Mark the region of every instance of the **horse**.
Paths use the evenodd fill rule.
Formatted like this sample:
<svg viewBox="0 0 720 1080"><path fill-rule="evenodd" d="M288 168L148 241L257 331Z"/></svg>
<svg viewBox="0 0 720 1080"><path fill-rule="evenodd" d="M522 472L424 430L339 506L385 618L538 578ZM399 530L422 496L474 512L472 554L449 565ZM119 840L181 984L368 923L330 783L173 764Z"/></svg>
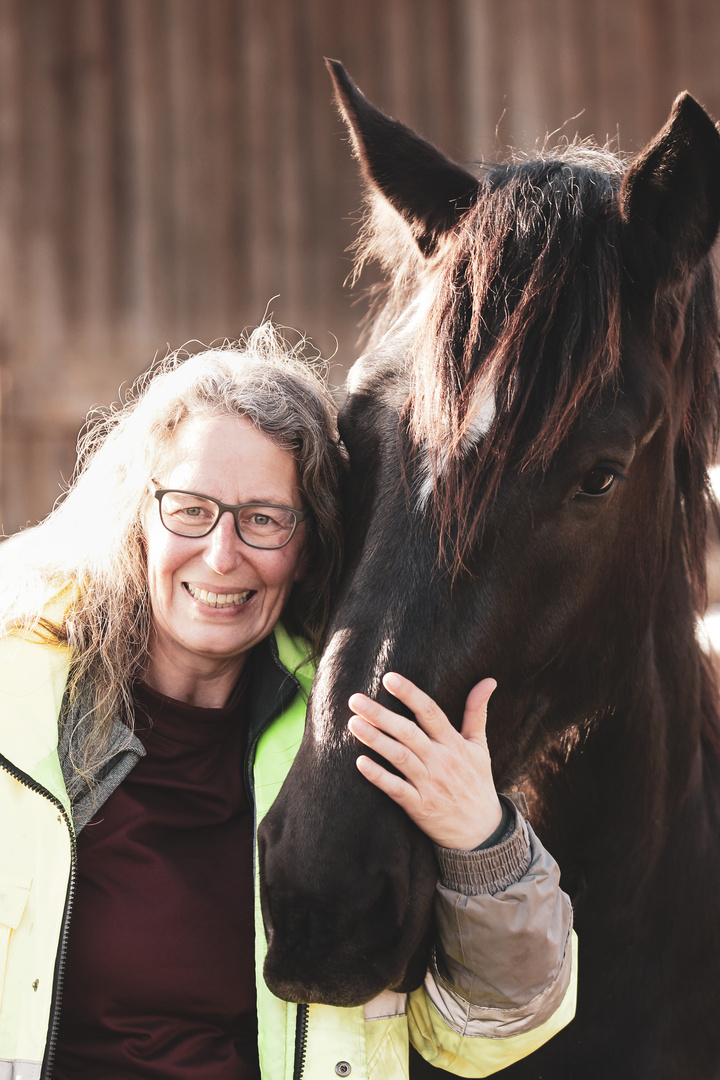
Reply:
<svg viewBox="0 0 720 1080"><path fill-rule="evenodd" d="M574 1021L539 1050L503 1073L513 1080L705 1080L720 1076L720 724L714 673L695 636L704 601L706 532L713 509L706 474L717 444L720 400L716 283L711 251L720 226L720 135L706 111L686 92L676 99L666 125L634 160L577 140L553 151L481 166L478 177L368 102L337 62L330 63L335 89L370 200L358 259L377 258L388 277L364 352L351 369L338 427L351 459L345 491L347 558L309 706L305 737L279 796L259 829L263 911L269 945L264 975L273 992L291 1001L357 1005L390 988L405 992L421 983L427 960L436 870L430 843L394 804L361 777L354 763L360 748L347 730L349 694L360 690L397 709L379 681L386 670L401 671L430 694L459 728L466 694L482 676L498 680L486 729L498 790L524 794L531 822L561 867L562 884L572 899L579 942L578 1010Z"/></svg>

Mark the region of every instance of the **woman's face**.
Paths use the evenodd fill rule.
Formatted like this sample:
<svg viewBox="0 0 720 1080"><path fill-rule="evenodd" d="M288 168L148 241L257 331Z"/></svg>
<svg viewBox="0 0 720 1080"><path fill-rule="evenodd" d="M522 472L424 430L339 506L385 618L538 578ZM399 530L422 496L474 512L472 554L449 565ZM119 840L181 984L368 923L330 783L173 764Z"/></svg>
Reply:
<svg viewBox="0 0 720 1080"><path fill-rule="evenodd" d="M170 533L161 523L158 502L153 498L144 515L148 579L154 633L147 679L165 693L174 676L212 677L215 672L239 672L250 649L270 633L281 614L295 581L302 577L306 526L301 522L286 547L267 551L250 547L238 538L232 514L224 513L210 535L196 539ZM209 495L226 504L257 502L303 508L295 459L254 428L248 420L230 416L196 417L183 420L176 430L167 467L156 479L160 487Z"/></svg>

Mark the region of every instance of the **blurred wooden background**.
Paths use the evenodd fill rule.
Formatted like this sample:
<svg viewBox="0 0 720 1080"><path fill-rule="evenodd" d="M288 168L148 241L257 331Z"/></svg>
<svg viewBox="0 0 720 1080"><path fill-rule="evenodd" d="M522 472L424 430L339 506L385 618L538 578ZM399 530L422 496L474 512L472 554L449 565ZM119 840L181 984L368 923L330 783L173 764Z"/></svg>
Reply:
<svg viewBox="0 0 720 1080"><path fill-rule="evenodd" d="M351 266L345 250L354 237L359 188L321 58L338 56L368 96L464 162L495 157L509 144L525 148L556 128L604 139L619 132L620 149L634 152L662 125L677 90L688 88L720 118L720 7L715 0L0 0L0 522L7 533L46 514L72 470L77 432L88 408L117 399L118 391L169 346L234 336L261 319L269 300L277 321L306 331L326 357L337 348L336 382L352 358L360 313L342 284Z"/></svg>

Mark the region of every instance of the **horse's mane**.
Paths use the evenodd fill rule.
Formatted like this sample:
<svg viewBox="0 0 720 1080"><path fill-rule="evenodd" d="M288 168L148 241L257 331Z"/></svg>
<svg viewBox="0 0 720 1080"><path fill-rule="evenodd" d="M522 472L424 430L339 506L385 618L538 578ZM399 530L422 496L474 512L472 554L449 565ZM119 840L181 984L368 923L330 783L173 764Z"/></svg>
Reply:
<svg viewBox="0 0 720 1080"><path fill-rule="evenodd" d="M457 573L473 546L506 467L545 470L583 412L619 388L622 310L629 284L622 258L622 229L617 196L627 163L617 155L584 144L568 148L563 154L486 167L474 202L431 260L423 265L414 252L394 261L400 268L375 325L374 338L387 331L414 291L424 288L433 296L429 314L417 338L406 416L410 453L427 457L435 512L451 569ZM681 356L682 376L674 380L684 394L683 425L676 451L676 468L684 502L687 558L699 606L704 600L707 511L707 469L716 445L720 398L716 367L718 322L713 277L708 263L695 275ZM660 338L678 316L677 289L656 297L655 324ZM479 439L472 428L479 402L489 391L495 395L496 411L490 428ZM384 224L381 238L366 235L366 250L375 256L383 244L387 261L388 230ZM484 485L478 499L478 477Z"/></svg>

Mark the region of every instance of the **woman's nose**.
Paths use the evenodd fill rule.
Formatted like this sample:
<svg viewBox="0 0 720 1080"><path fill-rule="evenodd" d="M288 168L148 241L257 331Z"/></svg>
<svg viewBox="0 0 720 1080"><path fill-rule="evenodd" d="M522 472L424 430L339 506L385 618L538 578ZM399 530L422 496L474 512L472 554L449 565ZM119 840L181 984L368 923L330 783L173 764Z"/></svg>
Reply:
<svg viewBox="0 0 720 1080"><path fill-rule="evenodd" d="M221 516L213 531L207 536L208 544L205 560L209 567L220 575L224 575L237 567L242 560L243 554L242 549L244 545L237 533L232 513L225 511Z"/></svg>

